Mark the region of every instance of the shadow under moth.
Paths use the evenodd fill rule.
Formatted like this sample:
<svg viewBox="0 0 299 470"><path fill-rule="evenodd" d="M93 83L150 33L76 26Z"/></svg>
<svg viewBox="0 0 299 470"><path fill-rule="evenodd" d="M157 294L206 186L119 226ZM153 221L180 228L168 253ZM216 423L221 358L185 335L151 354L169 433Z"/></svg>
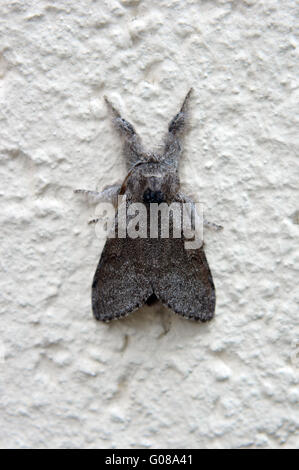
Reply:
<svg viewBox="0 0 299 470"><path fill-rule="evenodd" d="M170 217L170 234L168 238L161 238L161 221L158 222L158 236L151 236L150 227L150 206L165 203L169 205L175 202L179 204L190 203L191 199L180 191L180 182L178 172L178 167L182 151L182 142L188 121L188 104L191 93L191 89L186 96L179 111L169 123L162 153L147 152L143 149L141 141L133 126L121 116L118 110L105 98L115 128L122 139L122 147L127 169L127 175L122 183L106 187L102 192L79 190L74 192L82 193L96 201L112 201L116 210L114 222L115 237L107 239L93 279L92 288L92 309L96 319L106 322L126 316L146 303L151 304L158 300L178 314L190 319L204 321L212 319L215 309L215 289L212 277L202 244L198 249L185 249L185 237L181 229L179 238L174 236L175 219ZM146 210L146 233L141 237L119 236L120 197L124 198L128 214L133 203L142 203ZM222 227L204 220L204 224L212 226L218 230ZM129 215L126 224L131 219Z"/></svg>

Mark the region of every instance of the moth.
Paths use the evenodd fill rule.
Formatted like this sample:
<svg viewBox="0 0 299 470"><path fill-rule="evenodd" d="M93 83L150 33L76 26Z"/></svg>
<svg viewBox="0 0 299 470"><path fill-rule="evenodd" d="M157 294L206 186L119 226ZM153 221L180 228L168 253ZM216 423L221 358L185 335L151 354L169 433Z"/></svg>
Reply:
<svg viewBox="0 0 299 470"><path fill-rule="evenodd" d="M120 237L108 238L105 245L93 279L92 288L92 310L96 319L106 322L126 316L143 305L153 303L158 300L178 314L187 318L204 322L213 319L215 308L215 288L211 272L204 252L203 245L196 249L185 249L185 236L178 237L169 236L169 238L151 237L149 230L143 238ZM96 201L113 201L116 211L115 221L116 233L118 228L118 196L125 196L127 207L136 202L142 202L148 210L151 204L190 202L190 198L181 192L178 168L182 153L183 139L188 121L188 107L192 89L187 94L179 111L169 123L162 151L158 153L145 151L140 138L135 129L120 113L105 96L105 100L115 128L122 139L122 147L127 169L127 175L122 183L109 186L99 193L80 189L74 191L84 194ZM207 225L213 225L217 230L223 227L205 221ZM96 218L91 222L97 222Z"/></svg>

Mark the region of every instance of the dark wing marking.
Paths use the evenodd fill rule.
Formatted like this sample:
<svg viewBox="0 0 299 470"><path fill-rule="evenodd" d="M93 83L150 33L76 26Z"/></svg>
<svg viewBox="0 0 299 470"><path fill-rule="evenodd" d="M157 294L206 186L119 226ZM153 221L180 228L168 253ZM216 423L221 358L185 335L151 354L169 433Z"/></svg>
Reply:
<svg viewBox="0 0 299 470"><path fill-rule="evenodd" d="M145 274L143 267L142 239L124 239L116 238L107 240L94 276L92 287L92 303L93 313L96 319L104 321L108 321L125 316L137 308L143 305L153 292L151 285Z"/></svg>
<svg viewBox="0 0 299 470"><path fill-rule="evenodd" d="M195 250L185 250L183 239L165 239L160 241L160 247L159 269L153 285L155 294L160 301L171 308L174 312L190 319L205 321L212 319L215 309L215 289L212 277L203 248Z"/></svg>

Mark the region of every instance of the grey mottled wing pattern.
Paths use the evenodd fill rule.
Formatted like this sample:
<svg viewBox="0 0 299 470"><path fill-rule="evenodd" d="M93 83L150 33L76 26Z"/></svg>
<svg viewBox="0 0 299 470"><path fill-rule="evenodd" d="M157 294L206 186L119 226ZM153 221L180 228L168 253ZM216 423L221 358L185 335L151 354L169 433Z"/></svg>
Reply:
<svg viewBox="0 0 299 470"><path fill-rule="evenodd" d="M137 308L143 305L153 292L148 273L144 272L142 261L142 240L126 238L127 239L116 238L107 240L100 259L92 284L92 303L93 313L96 319L106 321L126 316Z"/></svg>
<svg viewBox="0 0 299 470"><path fill-rule="evenodd" d="M166 239L161 241L160 262L160 266L153 285L154 291L158 299L164 304L171 308L174 312L190 319L204 321L208 321L214 316L215 306L215 289L212 277L203 248L192 250L184 249L184 239Z"/></svg>

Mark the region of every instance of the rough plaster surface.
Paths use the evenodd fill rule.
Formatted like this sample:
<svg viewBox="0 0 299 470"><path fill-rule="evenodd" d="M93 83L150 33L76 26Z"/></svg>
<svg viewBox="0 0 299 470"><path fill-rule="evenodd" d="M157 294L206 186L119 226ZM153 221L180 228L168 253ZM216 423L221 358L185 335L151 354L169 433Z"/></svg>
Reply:
<svg viewBox="0 0 299 470"><path fill-rule="evenodd" d="M2 0L0 8L0 100L1 202L0 443L1 447L184 448L298 447L298 347L298 165L296 161L295 98L298 75L295 0L142 1ZM216 319L201 326L180 318L161 307L144 307L127 319L107 325L92 320L89 289L103 244L86 221L94 215L94 208L72 193L74 188L99 188L124 176L119 143L111 129L102 95L107 94L136 126L147 145L159 145L169 119L173 116L189 86L194 86L191 129L186 139L185 158L181 168L182 180L205 204L208 218L226 226L224 232L205 231L206 252L217 289Z"/></svg>

